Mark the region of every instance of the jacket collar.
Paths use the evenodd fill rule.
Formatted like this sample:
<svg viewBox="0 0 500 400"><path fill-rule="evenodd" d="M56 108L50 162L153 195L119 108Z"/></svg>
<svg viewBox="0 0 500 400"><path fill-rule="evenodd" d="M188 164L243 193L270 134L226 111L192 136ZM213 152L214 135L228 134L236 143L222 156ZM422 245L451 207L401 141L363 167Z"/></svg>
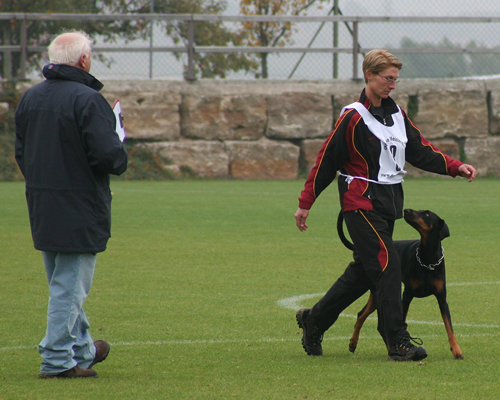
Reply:
<svg viewBox="0 0 500 400"><path fill-rule="evenodd" d="M74 81L81 83L97 91L100 91L104 85L97 79L94 76L79 68L68 65L62 64L50 64L44 66L42 73L46 79L58 79Z"/></svg>
<svg viewBox="0 0 500 400"><path fill-rule="evenodd" d="M382 106L384 110L384 115L389 115L398 112L398 108L395 102L391 97L386 97L388 98L382 99ZM369 111L371 107L371 103L368 97L366 96L365 89L362 90L359 101L360 102L361 102Z"/></svg>

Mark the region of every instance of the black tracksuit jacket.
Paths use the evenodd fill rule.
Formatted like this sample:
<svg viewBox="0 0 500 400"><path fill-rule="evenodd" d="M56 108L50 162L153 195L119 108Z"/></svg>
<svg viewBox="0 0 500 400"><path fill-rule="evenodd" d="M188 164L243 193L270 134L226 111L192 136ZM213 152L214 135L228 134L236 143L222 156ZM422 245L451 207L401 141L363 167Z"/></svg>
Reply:
<svg viewBox="0 0 500 400"><path fill-rule="evenodd" d="M299 208L309 209L320 194L334 179L337 171L353 176L359 176L376 181L379 170L380 140L372 134L364 123L359 113L354 109L349 109L339 118L333 131L324 143L317 157L316 162L309 175L299 198ZM403 202L404 198L401 184L379 184L355 178L349 185L343 177L339 175L338 184L341 206L344 211L353 211L358 209L376 212L383 217L390 220L394 220L402 217ZM404 119L408 141L406 145L405 154L406 161L418 168L444 175L457 176L459 167L462 163L449 157L434 146L422 136L419 130L403 111ZM391 115L399 111L395 102L390 97L382 101L386 124L391 127L393 123ZM363 89L359 101L371 112L371 105ZM374 115L380 122L384 122L380 116Z"/></svg>

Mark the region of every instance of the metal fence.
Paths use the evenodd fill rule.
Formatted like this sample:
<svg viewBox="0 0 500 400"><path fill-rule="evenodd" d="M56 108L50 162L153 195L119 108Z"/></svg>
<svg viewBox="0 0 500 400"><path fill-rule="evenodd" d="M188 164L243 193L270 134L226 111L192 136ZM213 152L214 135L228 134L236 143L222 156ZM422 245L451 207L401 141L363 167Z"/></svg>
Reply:
<svg viewBox="0 0 500 400"><path fill-rule="evenodd" d="M30 37L30 32L36 24L48 21L69 21L74 23L105 21L142 21L150 26L148 37L108 44L100 36L95 37L94 53L103 56L105 61L100 60L94 61L92 72L101 79L180 79L195 80L200 76L197 67L198 55L233 54L245 55L258 66L261 54L268 54L269 79L303 79L360 78L362 55L373 48L385 48L398 56L405 64L400 77L450 77L500 74L500 17L489 17L341 16L241 16L182 14L117 14L113 15L83 14L0 13L0 23L15 21L19 30L17 43L1 43L0 50L3 60L10 59L14 53L19 59L18 78L32 77L39 73L38 66L30 62L30 55L46 51L44 46L36 45ZM196 40L196 28L199 23L222 25L231 31L241 30L244 23L287 25L291 27L289 39L280 46L255 46L245 43L237 46L219 45L200 45ZM225 77L235 79L254 79L260 74L259 66L251 70L240 71L236 70L228 71ZM167 33L167 26L185 24L185 37L177 44ZM4 68L3 78L10 78Z"/></svg>

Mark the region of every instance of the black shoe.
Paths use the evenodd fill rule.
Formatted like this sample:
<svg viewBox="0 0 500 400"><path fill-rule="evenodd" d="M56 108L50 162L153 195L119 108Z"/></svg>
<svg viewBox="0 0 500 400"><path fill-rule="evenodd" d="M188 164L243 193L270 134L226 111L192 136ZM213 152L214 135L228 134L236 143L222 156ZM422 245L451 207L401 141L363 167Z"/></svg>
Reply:
<svg viewBox="0 0 500 400"><path fill-rule="evenodd" d="M302 308L296 312L296 318L298 325L303 331L302 341L302 345L305 351L309 355L318 356L322 356L322 347L321 343L323 339L323 335L320 332L318 327L313 325L307 321L310 309L306 308Z"/></svg>
<svg viewBox="0 0 500 400"><path fill-rule="evenodd" d="M96 371L92 369L85 369L78 367L80 366L76 366L71 369L67 370L55 375L39 374L39 379L62 378L95 378L99 376Z"/></svg>
<svg viewBox="0 0 500 400"><path fill-rule="evenodd" d="M415 346L412 341L421 346L422 342L419 338L413 338L408 334L403 334L396 339L396 344L390 347L388 357L389 360L398 361L418 361L423 359L427 357L427 353L425 348Z"/></svg>

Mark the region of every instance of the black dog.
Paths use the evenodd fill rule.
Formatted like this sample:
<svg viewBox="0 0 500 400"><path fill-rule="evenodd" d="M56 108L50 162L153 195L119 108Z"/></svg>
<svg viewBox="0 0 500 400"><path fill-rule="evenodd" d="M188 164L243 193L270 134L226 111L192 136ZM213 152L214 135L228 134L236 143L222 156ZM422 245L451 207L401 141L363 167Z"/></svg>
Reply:
<svg viewBox="0 0 500 400"><path fill-rule="evenodd" d="M404 320L408 313L409 306L414 297L421 298L434 295L437 299L447 334L452 353L455 359L463 359L463 354L458 344L453 331L449 308L446 299L446 287L444 254L441 244L442 240L450 235L448 227L443 219L434 213L427 210L417 211L408 209L404 211L404 218L406 222L418 231L421 236L420 240L405 240L393 241L401 259L402 277L404 288L402 299ZM349 345L349 351L354 352L357 345L361 328L366 319L376 308L372 291L367 303L359 313ZM337 222L337 228L340 239L347 248L353 250L354 246L345 236L343 230L343 215L341 210Z"/></svg>

